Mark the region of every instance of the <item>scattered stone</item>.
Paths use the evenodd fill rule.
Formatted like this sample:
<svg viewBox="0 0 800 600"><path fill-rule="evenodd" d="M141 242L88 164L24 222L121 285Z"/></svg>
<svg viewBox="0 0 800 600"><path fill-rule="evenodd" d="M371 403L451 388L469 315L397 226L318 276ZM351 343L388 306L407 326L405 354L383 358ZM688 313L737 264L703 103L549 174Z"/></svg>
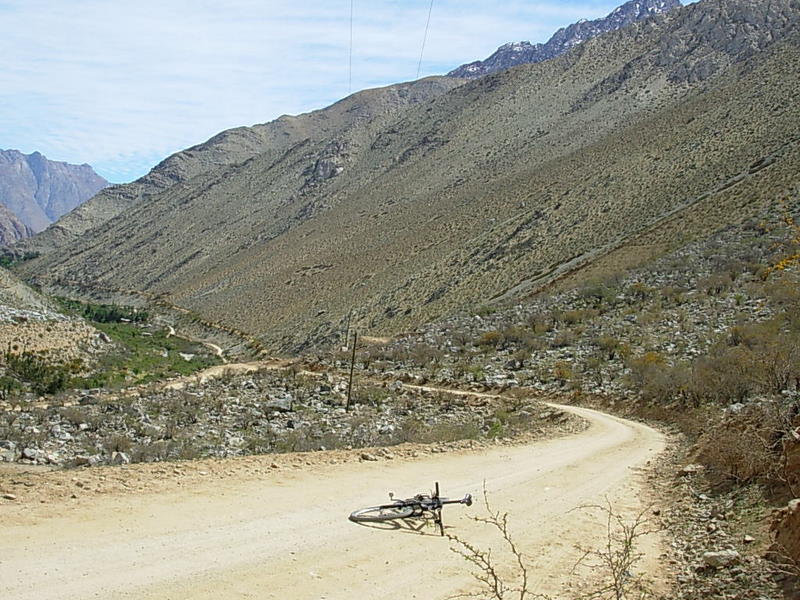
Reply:
<svg viewBox="0 0 800 600"><path fill-rule="evenodd" d="M739 563L741 559L740 554L734 550L720 550L722 551L710 552L705 552L702 556L703 561L706 566L714 568L722 568L734 565Z"/></svg>
<svg viewBox="0 0 800 600"><path fill-rule="evenodd" d="M361 460L364 461L378 461L379 459L376 455L366 452L362 452L360 455Z"/></svg>
<svg viewBox="0 0 800 600"><path fill-rule="evenodd" d="M27 447L22 450L22 456L23 458L34 462L45 461L44 453L40 450L33 448Z"/></svg>
<svg viewBox="0 0 800 600"><path fill-rule="evenodd" d="M291 412L293 409L293 402L291 398L275 398L268 401L265 406L271 410L283 412Z"/></svg>
<svg viewBox="0 0 800 600"><path fill-rule="evenodd" d="M123 465L130 464L131 460L129 455L124 452L118 452L114 451L116 452L112 452L111 459L111 464L116 465Z"/></svg>
<svg viewBox="0 0 800 600"><path fill-rule="evenodd" d="M705 467L700 464L688 464L683 467L679 472L679 476L686 476L695 475L704 471Z"/></svg>
<svg viewBox="0 0 800 600"><path fill-rule="evenodd" d="M13 501L17 500L17 496L11 493L3 493L2 498L6 500Z"/></svg>

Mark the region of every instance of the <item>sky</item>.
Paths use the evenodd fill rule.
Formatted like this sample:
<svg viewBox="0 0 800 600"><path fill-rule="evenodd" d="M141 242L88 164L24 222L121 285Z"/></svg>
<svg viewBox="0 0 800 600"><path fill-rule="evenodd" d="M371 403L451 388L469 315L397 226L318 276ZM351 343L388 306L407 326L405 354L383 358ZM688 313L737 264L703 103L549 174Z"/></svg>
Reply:
<svg viewBox="0 0 800 600"><path fill-rule="evenodd" d="M431 0L4 0L0 2L0 147L30 153L37 150L52 160L91 164L97 172L115 184L135 180L173 152L202 142L226 128L268 122L284 114L296 114L327 106L354 91L415 79ZM524 40L544 42L560 27L581 19L603 17L624 1L564 0L481 2L474 0L434 0L420 76L443 74L461 64L488 57L502 43ZM350 27L351 1L353 8L352 84L350 80Z"/></svg>

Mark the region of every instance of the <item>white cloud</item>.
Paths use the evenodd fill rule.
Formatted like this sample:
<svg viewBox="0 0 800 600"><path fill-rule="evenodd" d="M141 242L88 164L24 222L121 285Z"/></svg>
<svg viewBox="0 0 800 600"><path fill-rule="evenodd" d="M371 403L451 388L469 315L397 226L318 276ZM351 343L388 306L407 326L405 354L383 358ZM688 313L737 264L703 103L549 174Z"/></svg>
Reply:
<svg viewBox="0 0 800 600"><path fill-rule="evenodd" d="M112 181L125 181L139 176L171 152L201 142L225 128L268 121L284 113L298 113L330 104L348 93L349 0L293 2L288 0L255 1L241 0L112 0L0 0L0 51L5 58L0 69L0 106L0 147L42 152L53 159L90 163ZM485 57L503 42L518 40L544 41L558 27L581 18L599 17L613 10L616 2L523 2L488 3L475 0L436 0L423 65L423 75L442 73L462 63ZM355 1L353 90L412 79L416 73L428 5L427 0Z"/></svg>

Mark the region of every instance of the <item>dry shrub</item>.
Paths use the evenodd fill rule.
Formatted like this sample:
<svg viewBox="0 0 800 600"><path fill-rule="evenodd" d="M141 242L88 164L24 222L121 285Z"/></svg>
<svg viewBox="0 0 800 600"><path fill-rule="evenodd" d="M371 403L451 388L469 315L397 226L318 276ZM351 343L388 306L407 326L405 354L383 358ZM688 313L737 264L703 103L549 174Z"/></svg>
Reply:
<svg viewBox="0 0 800 600"><path fill-rule="evenodd" d="M478 346L486 348L497 348L504 342L503 334L497 330L484 332L484 333L480 335L477 341Z"/></svg>
<svg viewBox="0 0 800 600"><path fill-rule="evenodd" d="M708 431L699 437L696 447L698 459L709 468L709 474L713 482L718 484L728 480L740 483L762 482L776 487L787 482L786 463L784 451L784 442L790 433L789 416L797 407L782 405L776 401L762 401L726 411L725 415L715 423L711 423Z"/></svg>
<svg viewBox="0 0 800 600"><path fill-rule="evenodd" d="M632 385L640 389L644 387L647 383L655 374L663 371L668 365L664 356L656 352L647 352L641 356L630 358L627 362L627 366L630 371L630 381Z"/></svg>
<svg viewBox="0 0 800 600"><path fill-rule="evenodd" d="M690 364L669 365L662 355L652 352L627 360L626 365L629 369L628 386L640 392L645 400L664 403L677 402L687 406L697 406L708 402L724 406L736 402L741 402L758 394L780 394L791 389L800 389L800 335L781 329L778 320L764 323L745 325L732 328L726 338L715 345L707 355L699 357Z"/></svg>
<svg viewBox="0 0 800 600"><path fill-rule="evenodd" d="M571 331L562 331L555 335L550 345L554 348L563 348L573 346L577 343L578 339L577 335Z"/></svg>
<svg viewBox="0 0 800 600"><path fill-rule="evenodd" d="M607 335L601 335L593 341L594 345L596 346L607 355L608 360L612 360L615 358L620 346L620 340L615 337Z"/></svg>
<svg viewBox="0 0 800 600"><path fill-rule="evenodd" d="M720 274L714 274L698 281L697 284L698 289L710 296L718 296L730 289L732 281L730 275L727 273L722 273Z"/></svg>
<svg viewBox="0 0 800 600"><path fill-rule="evenodd" d="M485 349L495 349L502 350L513 348L524 350L532 350L540 345L534 333L530 330L517 326L513 326L498 330L488 331L479 336L475 344Z"/></svg>

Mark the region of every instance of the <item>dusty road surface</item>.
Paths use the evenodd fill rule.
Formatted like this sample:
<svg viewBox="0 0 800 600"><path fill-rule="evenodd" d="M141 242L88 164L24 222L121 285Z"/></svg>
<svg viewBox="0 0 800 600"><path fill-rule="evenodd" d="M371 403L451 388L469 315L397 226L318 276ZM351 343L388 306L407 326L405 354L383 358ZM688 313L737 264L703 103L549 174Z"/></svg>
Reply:
<svg viewBox="0 0 800 600"><path fill-rule="evenodd" d="M449 543L429 527L418 533L408 528L384 530L357 525L346 520L351 510L385 501L389 489L404 497L430 488L434 480L440 480L445 495L480 494L483 480L494 506L509 512L515 537L530 559L534 589L565 597L563 585L576 577L569 573L579 552L573 545L602 545L606 535L600 518L573 508L610 499L621 510L637 510L644 477L639 469L666 446L661 434L645 426L585 409L569 408L592 423L583 433L529 445L430 455L415 459L323 465L238 478L208 478L176 491L99 496L74 507L50 502L26 513L22 506L0 506L0 597L18 600L79 599L222 599L235 598L328 599L399 598L444 599L473 585L464 561L448 550ZM480 503L469 508L459 505L445 509L446 529L479 546L501 548L494 533L467 517L481 514Z"/></svg>

